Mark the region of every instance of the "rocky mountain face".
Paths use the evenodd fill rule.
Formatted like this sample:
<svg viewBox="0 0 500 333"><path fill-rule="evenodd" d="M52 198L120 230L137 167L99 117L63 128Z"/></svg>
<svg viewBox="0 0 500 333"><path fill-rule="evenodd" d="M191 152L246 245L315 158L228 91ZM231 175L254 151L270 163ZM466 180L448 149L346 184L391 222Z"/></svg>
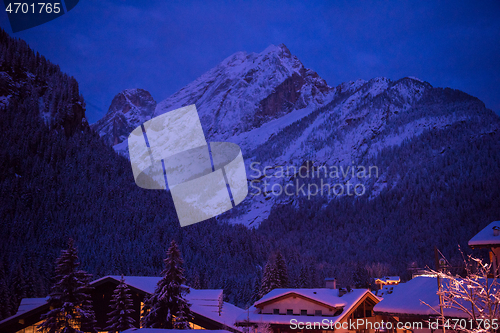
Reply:
<svg viewBox="0 0 500 333"><path fill-rule="evenodd" d="M259 127L267 123L299 110L306 112L324 104L331 98L333 89L315 72L304 67L298 58L290 53L286 46L282 44L278 46L271 46L259 54L239 52L231 56L190 84L160 103L155 112L155 116L188 104L196 104L206 136L214 140L225 140Z"/></svg>
<svg viewBox="0 0 500 333"><path fill-rule="evenodd" d="M156 103L150 93L142 89L127 89L117 94L114 98L106 114L102 119L91 125L91 128L98 132L103 139L110 145L115 145L126 140L131 131L144 122L151 118L156 107Z"/></svg>
<svg viewBox="0 0 500 333"><path fill-rule="evenodd" d="M219 216L222 220L256 226L266 219L275 207L284 204L296 205L300 197L310 197L310 193L299 191L293 195L283 194L283 188L300 188L300 184L336 187L337 191L320 195L328 200L348 196L345 186L351 186L351 197L355 185L365 198L373 198L400 185L408 173L418 169L423 161L431 164L457 148L461 141L499 133L500 123L499 117L485 107L481 101L463 92L447 88L435 88L429 83L413 77L407 77L394 81L384 77L346 82L332 88L315 72L307 68L283 45L269 47L259 54L239 52L227 58L220 64L157 105L153 117L186 105L196 104L207 141L231 141L241 146L246 163L250 194L244 202L226 214ZM428 136L436 138L430 151L415 151L405 162L399 154L410 144L416 144ZM107 128L102 127L101 134L114 144L127 136L125 129L119 137ZM113 147L120 153L127 155L126 141ZM141 117L128 121L130 131L142 122ZM376 175L364 178L361 167L376 171ZM306 171L307 177L297 177L298 169ZM322 177L314 176L313 170L322 170ZM331 173L324 170L336 170L340 172Z"/></svg>

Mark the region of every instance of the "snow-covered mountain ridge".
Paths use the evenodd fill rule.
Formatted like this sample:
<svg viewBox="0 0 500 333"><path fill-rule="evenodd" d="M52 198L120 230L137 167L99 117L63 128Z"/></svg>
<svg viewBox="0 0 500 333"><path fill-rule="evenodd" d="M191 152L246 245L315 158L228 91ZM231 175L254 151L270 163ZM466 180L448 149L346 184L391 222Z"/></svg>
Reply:
<svg viewBox="0 0 500 333"><path fill-rule="evenodd" d="M259 54L239 52L227 58L217 66L165 100L159 103L155 111L155 116L188 104L196 104L206 135L212 140L223 141L261 126L275 119L279 119L295 110L314 109L328 102L332 96L333 89L315 72L304 67L300 61L283 45L269 47Z"/></svg>
<svg viewBox="0 0 500 333"><path fill-rule="evenodd" d="M157 104L150 93L142 89L126 89L115 96L105 116L91 126L108 144L115 145L126 140L131 131L141 124L150 119Z"/></svg>
<svg viewBox="0 0 500 333"><path fill-rule="evenodd" d="M499 118L478 99L460 91L447 88L435 88L429 83L413 77L407 77L394 81L384 77L346 82L332 88L315 72L307 68L283 45L269 47L259 54L239 52L225 59L220 64L157 105L153 114L149 109L140 117L128 118L125 128L132 129L151 117L191 104L196 104L207 141L229 141L240 145L245 159L249 184L261 194L248 196L244 202L227 214L223 214L219 219L256 226L268 217L273 208L281 204L296 203L297 196L271 195L259 178L255 179L250 163L256 163L261 170L267 167L268 186L284 186L294 180L272 176L281 168L298 167L344 166L348 165L377 166L380 173L377 178L361 179L347 175L341 179L331 178L324 180L331 185L342 183L362 184L369 198L395 187L405 176L401 170L391 169L392 161L401 159L396 152L409 143L418 142L420 137L433 133L437 136L460 127L459 135L442 142L435 156L426 158L441 158L440 150L452 149L461 136L475 137L481 133L497 132L500 127ZM126 155L127 147L125 142L114 146L115 150ZM415 152L414 163L424 159L423 152ZM107 136L112 130L108 127L101 129L101 135ZM123 133L118 142L127 136ZM408 165L410 169L418 166Z"/></svg>

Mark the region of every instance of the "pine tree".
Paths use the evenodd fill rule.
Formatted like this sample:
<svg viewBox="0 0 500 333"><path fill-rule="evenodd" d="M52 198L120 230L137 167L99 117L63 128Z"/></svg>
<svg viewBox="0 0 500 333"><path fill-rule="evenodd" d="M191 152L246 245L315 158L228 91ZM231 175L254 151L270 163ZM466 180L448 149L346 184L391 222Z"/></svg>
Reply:
<svg viewBox="0 0 500 333"><path fill-rule="evenodd" d="M352 279L356 288L369 288L370 284L370 278L367 269L362 265L358 263L357 263L354 270L352 274Z"/></svg>
<svg viewBox="0 0 500 333"><path fill-rule="evenodd" d="M142 322L143 327L174 329L189 329L189 321L191 317L190 306L184 296L189 292L189 288L183 285L185 282L182 257L175 241L172 241L165 260L165 268L162 273L163 278L158 283L155 292L145 301Z"/></svg>
<svg viewBox="0 0 500 333"><path fill-rule="evenodd" d="M265 266L262 281L260 293L260 297L262 297L273 289L286 287L288 284L288 278L287 267L283 257L279 251L275 254L272 254L269 258Z"/></svg>
<svg viewBox="0 0 500 333"><path fill-rule="evenodd" d="M319 286L318 279L318 274L316 266L316 264L314 261L310 261L309 264L309 274L310 280L309 282L310 286L308 287L312 288L316 288Z"/></svg>
<svg viewBox="0 0 500 333"><path fill-rule="evenodd" d="M69 333L80 333L82 328L86 332L95 332L93 325L95 322L95 316L92 309L89 293L88 295L90 275L83 271L78 269L80 265L76 249L74 245L74 241L71 238L68 243L68 249L62 251L62 255L56 260L55 279L55 283L52 288L48 302L51 310L42 317L43 321L38 327L41 332L46 333L54 333L58 332Z"/></svg>
<svg viewBox="0 0 500 333"><path fill-rule="evenodd" d="M192 280L193 280L191 287L195 289L200 289L202 288L201 283L200 275L199 275L197 271L196 271Z"/></svg>
<svg viewBox="0 0 500 333"><path fill-rule="evenodd" d="M24 277L24 275L21 264L18 264L18 265L14 274L13 281L13 296L11 299L11 309L13 309L15 313L16 312L22 300L22 299L26 297L26 283Z"/></svg>
<svg viewBox="0 0 500 333"><path fill-rule="evenodd" d="M252 296L250 302L253 303L257 301L260 297L261 280L259 275L257 275L254 280L253 283Z"/></svg>
<svg viewBox="0 0 500 333"><path fill-rule="evenodd" d="M280 288L284 288L288 287L289 281L287 265L285 260L280 251L278 250L276 254L275 261L276 268L278 276L278 278L280 282Z"/></svg>
<svg viewBox="0 0 500 333"><path fill-rule="evenodd" d="M10 292L3 278L3 277L0 276L0 298L2 301L0 304L0 321L10 316Z"/></svg>
<svg viewBox="0 0 500 333"><path fill-rule="evenodd" d="M130 328L134 328L134 320L131 315L134 311L132 308L133 304L131 297L130 290L125 282L123 275L121 276L120 282L115 289L112 297L111 304L112 311L108 313L109 319L106 323L110 325L105 329L113 332L120 332L126 330Z"/></svg>
<svg viewBox="0 0 500 333"><path fill-rule="evenodd" d="M302 264L300 269L299 282L299 287L301 288L305 288L310 287L310 277L308 267L307 269L306 264Z"/></svg>

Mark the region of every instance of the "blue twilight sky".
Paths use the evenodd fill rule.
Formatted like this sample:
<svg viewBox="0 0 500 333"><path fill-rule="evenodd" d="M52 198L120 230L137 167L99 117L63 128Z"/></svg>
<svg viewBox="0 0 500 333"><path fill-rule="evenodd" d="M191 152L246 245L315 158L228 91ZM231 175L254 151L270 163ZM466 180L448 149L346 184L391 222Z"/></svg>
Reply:
<svg viewBox="0 0 500 333"><path fill-rule="evenodd" d="M105 114L114 95L126 88L142 88L148 90L158 103L237 51L260 52L270 45L284 43L306 66L318 72L332 87L345 81L383 76L393 79L414 75L436 86L456 88L478 97L491 109L500 115L500 1L382 1L378 2L352 1L187 1L143 0L131 1L81 0L75 8L58 19L34 28L13 34L4 11L0 15L0 26L13 36L26 40L31 46L78 80L82 92L87 102L87 116L92 124Z"/></svg>

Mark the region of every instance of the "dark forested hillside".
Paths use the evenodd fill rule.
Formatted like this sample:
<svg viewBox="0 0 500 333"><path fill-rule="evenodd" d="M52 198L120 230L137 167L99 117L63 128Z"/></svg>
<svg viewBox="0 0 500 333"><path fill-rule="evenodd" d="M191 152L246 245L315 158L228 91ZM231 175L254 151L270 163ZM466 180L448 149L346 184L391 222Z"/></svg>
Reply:
<svg viewBox="0 0 500 333"><path fill-rule="evenodd" d="M30 96L33 100L30 109L37 112L51 128L63 128L66 135L71 135L75 130L88 128L85 114L83 97L79 95L79 90L77 80L60 71L59 65L53 64L37 52L35 54L23 40L10 38L4 30L0 28L0 105L6 106L11 99L25 102L25 97Z"/></svg>
<svg viewBox="0 0 500 333"><path fill-rule="evenodd" d="M480 130L484 120L479 113L474 121L455 124L439 131L424 133L419 141L405 141L401 145L381 150L376 163L399 177L400 186L383 190L376 198L362 197L357 200L349 198L327 202L321 199L305 200L299 204L278 206L258 229L218 223L214 219L180 229L170 195L164 191L143 190L135 185L128 160L118 155L95 133L89 130L84 115L84 103L74 79L60 72L59 68L29 49L24 42L10 38L2 31L0 35L1 58L0 161L0 298L8 301L0 305L0 317L15 313L21 298L45 296L48 292L54 270L53 264L70 237L74 238L83 267L96 278L107 274L158 275L162 268L162 260L172 239L178 242L185 264L188 283L204 288L224 288L227 300L241 306L250 304L266 260L277 249L287 261L290 285L300 287L320 287L325 276L337 276L341 284L354 284L367 277L382 274L399 274L407 277L407 265L414 260L421 266L433 264L432 247L436 244L447 256L458 259L458 243L464 246L471 237L488 223L500 217L500 132ZM445 147L439 145L444 139L451 143ZM428 156L431 163L421 160L420 156Z"/></svg>

